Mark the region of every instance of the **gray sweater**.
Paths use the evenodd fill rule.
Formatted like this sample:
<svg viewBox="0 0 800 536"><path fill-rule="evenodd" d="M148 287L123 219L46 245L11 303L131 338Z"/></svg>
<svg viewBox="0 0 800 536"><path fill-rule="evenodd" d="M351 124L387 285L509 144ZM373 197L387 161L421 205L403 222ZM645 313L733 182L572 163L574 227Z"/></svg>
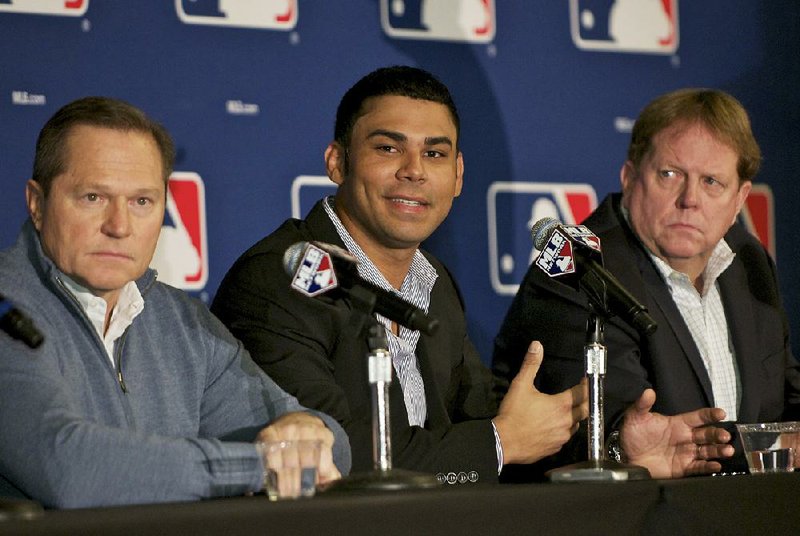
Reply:
<svg viewBox="0 0 800 536"><path fill-rule="evenodd" d="M0 293L31 317L45 337L44 345L34 351L0 332L0 495L30 497L49 507L61 508L187 500L240 494L261 489L263 466L251 441L265 424L286 412L305 409L255 366L245 349L201 303L180 291L157 281L152 269L136 282L146 305L115 345L116 371L99 337L78 302L64 287L61 273L42 252L37 232L28 220L14 246L0 253ZM335 436L334 461L344 475L350 470L350 450L346 434L335 421L319 413Z"/></svg>

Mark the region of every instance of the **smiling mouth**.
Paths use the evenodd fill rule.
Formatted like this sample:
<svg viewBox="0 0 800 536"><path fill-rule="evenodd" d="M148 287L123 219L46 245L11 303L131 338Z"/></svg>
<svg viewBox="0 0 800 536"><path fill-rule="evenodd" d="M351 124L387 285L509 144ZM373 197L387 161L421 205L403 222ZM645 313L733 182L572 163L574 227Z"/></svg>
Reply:
<svg viewBox="0 0 800 536"><path fill-rule="evenodd" d="M419 201L417 201L399 198L391 198L391 201L408 206L413 207L421 207L427 204Z"/></svg>

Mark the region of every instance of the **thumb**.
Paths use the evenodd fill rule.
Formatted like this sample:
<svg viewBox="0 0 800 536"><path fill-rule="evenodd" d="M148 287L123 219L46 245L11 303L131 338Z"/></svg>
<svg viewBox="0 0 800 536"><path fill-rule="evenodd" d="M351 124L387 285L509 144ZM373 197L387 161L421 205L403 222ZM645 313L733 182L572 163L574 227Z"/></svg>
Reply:
<svg viewBox="0 0 800 536"><path fill-rule="evenodd" d="M656 394L654 390L650 388L646 388L642 393L636 401L634 405L635 412L639 414L644 414L649 412L654 404L656 399Z"/></svg>
<svg viewBox="0 0 800 536"><path fill-rule="evenodd" d="M532 386L543 359L543 348L540 342L536 341L532 341L529 346L520 369L514 380L516 382L522 382L523 385Z"/></svg>

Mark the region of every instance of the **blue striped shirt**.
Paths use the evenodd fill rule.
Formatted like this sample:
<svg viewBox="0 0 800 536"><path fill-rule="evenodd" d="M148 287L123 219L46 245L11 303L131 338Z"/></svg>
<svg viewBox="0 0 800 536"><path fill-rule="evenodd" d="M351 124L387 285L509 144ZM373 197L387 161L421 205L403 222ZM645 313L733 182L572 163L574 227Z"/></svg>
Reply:
<svg viewBox="0 0 800 536"><path fill-rule="evenodd" d="M324 208L349 252L358 259L358 272L361 277L383 289L393 292L427 313L432 290L438 276L437 272L419 250L415 252L411 265L399 291L393 288L383 275L348 232L334 211L335 198L330 196L325 199ZM420 335L419 331L407 329L403 326L398 326L398 336L391 331L391 321L376 313L377 319L385 328L394 368L403 392L410 425L424 427L427 415L425 389L415 352Z"/></svg>

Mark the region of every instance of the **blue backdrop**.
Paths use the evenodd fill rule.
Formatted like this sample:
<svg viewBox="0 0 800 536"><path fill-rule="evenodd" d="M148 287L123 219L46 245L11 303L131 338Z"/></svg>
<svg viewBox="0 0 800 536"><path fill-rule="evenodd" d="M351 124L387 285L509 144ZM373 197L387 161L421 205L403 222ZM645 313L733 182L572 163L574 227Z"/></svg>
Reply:
<svg viewBox="0 0 800 536"><path fill-rule="evenodd" d="M462 145L466 163L465 188L447 221L425 245L449 264L464 290L472 336L487 363L493 338L530 259L531 247L526 228L530 220L551 214L565 221L579 221L607 192L616 191L631 125L643 105L659 94L682 86L712 86L731 92L747 106L765 157L760 179L766 186L754 192L746 221L775 252L797 348L800 256L791 236L800 225L796 174L800 169L800 3L795 0L553 0L538 2L518 0L0 0L0 247L11 245L25 216L23 184L30 175L35 138L40 127L59 106L84 95L101 94L123 98L143 108L171 131L179 149L165 230L155 263L167 279L208 301L237 255L293 214L304 214L317 198L332 190L324 178L322 152L331 138L336 104L346 89L370 70L388 64L412 64L432 71L451 87L462 116Z"/></svg>

